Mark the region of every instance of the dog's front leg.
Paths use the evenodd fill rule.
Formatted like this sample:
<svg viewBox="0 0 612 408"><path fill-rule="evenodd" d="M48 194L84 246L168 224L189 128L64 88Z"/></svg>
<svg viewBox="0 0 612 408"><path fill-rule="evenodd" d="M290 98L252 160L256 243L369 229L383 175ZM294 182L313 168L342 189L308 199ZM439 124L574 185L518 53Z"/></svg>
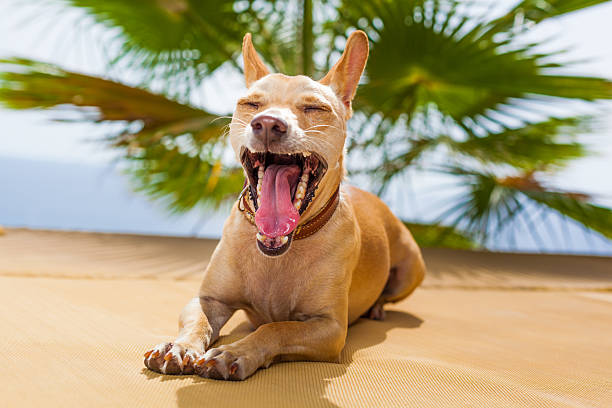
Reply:
<svg viewBox="0 0 612 408"><path fill-rule="evenodd" d="M179 320L179 334L173 342L161 343L145 354L145 365L151 370L165 374L193 374L196 361L202 358L204 352L217 338L221 328L231 316L234 310L214 299L206 297L195 297L183 308Z"/></svg>
<svg viewBox="0 0 612 408"><path fill-rule="evenodd" d="M262 325L246 337L234 343L209 349L196 367L196 373L207 378L242 380L250 376L260 367L267 367L275 361L304 360L327 361L336 361L344 345L347 331L346 322L330 317L315 317L304 321L289 321L275 322Z"/></svg>

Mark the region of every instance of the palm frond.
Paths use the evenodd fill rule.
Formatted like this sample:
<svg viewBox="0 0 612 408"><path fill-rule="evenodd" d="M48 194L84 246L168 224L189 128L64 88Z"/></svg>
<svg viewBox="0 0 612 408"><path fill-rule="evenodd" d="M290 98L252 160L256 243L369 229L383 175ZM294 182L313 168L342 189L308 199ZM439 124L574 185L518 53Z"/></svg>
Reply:
<svg viewBox="0 0 612 408"><path fill-rule="evenodd" d="M493 21L490 25L494 26L496 31L508 30L514 27L523 25L527 23L539 23L547 19L562 16L569 13L589 7L608 2L610 0L522 0L503 16Z"/></svg>
<svg viewBox="0 0 612 408"><path fill-rule="evenodd" d="M436 247L440 247L458 249L475 249L480 246L468 235L454 228L438 224L429 224L404 222L419 245L426 248Z"/></svg>
<svg viewBox="0 0 612 408"><path fill-rule="evenodd" d="M160 143L144 149L139 149L126 156L129 166L126 172L131 176L135 190L143 192L166 205L169 210L176 213L188 211L196 207L217 207L222 204L235 199L245 178L242 168L223 164L214 152L213 146L208 145L186 152L178 146L170 146Z"/></svg>
<svg viewBox="0 0 612 408"><path fill-rule="evenodd" d="M346 3L342 15L349 25L358 25L365 17L373 45L368 66L368 81L360 89L360 101L358 107L372 113L377 112L393 119L403 114L410 115L432 104L441 112L463 126L469 127L469 121L478 122L502 105L546 97L568 98L589 101L612 98L612 83L604 78L557 75L547 62L552 54L535 54L533 44L521 44L510 39L495 41L491 38L490 25L484 18L480 20L459 15L456 3L431 0L393 2L386 0ZM447 3L446 9L441 7L440 3ZM469 20L471 24L463 24Z"/></svg>
<svg viewBox="0 0 612 408"><path fill-rule="evenodd" d="M83 0L67 0L60 3L83 10L98 23L109 29L119 31L116 37L119 51L115 56L115 61L125 60L151 73L155 72L157 78L165 78L188 75L197 80L218 68L227 61L233 61L239 52L241 39L248 26L234 9L234 1L220 0L215 2L191 0L135 0L131 1L111 0L100 2L94 2Z"/></svg>
<svg viewBox="0 0 612 408"><path fill-rule="evenodd" d="M421 138L410 141L410 147L403 151L392 156L385 154L381 165L371 169L369 172L373 177L379 180L380 187L377 192L378 195L382 194L385 190L392 178L404 171L407 167L415 165L422 156L427 152L432 150L440 143L440 139L434 138Z"/></svg>
<svg viewBox="0 0 612 408"><path fill-rule="evenodd" d="M451 174L462 177L467 188L466 194L453 201L453 206L441 214L439 221L452 226L479 237L481 242L485 241L489 234L497 232L504 226L511 224L514 219L524 211L528 202L540 204L573 219L586 227L594 230L609 238L612 238L612 210L589 202L591 197L583 193L564 191L545 187L535 176L532 171L521 175L501 177L489 172L456 168L451 168L445 171Z"/></svg>
<svg viewBox="0 0 612 408"><path fill-rule="evenodd" d="M301 54L296 52L295 45L298 39L298 16L289 3L283 1L267 3L249 1L241 2L226 0L211 2L195 0L140 0L130 1L110 0L102 2L93 2L81 0L55 0L58 4L76 8L83 11L96 22L117 33L112 37L117 51L110 63L141 69L146 72L146 84L156 81L182 85L189 83L197 84L222 65L228 63L240 72L242 68L237 58L241 50L241 39L246 32L258 33L253 39L259 53L276 71L291 74L302 73L298 64ZM166 93L176 91L177 85L163 89Z"/></svg>
<svg viewBox="0 0 612 408"><path fill-rule="evenodd" d="M0 103L11 109L44 109L55 108L70 109L79 114L81 120L98 122L105 121L141 121L147 130L178 122L214 121L218 116L197 108L174 101L162 95L154 94L146 90L130 86L98 77L67 71L55 65L24 59L13 58L0 60L3 70L0 74Z"/></svg>
<svg viewBox="0 0 612 408"><path fill-rule="evenodd" d="M580 117L554 118L541 122L527 125L517 129L508 129L498 133L492 133L482 137L472 136L461 142L449 137L444 137L445 144L459 154L478 160L483 163L490 163L505 164L529 171L546 169L552 166L561 167L569 161L585 156L587 152L583 144L575 142L578 135L587 133L590 129L589 125L592 118Z"/></svg>
<svg viewBox="0 0 612 408"><path fill-rule="evenodd" d="M585 194L568 192L548 191L544 192L540 191L524 191L523 193L531 199L552 209L570 218L612 240L612 209L586 202L588 198Z"/></svg>
<svg viewBox="0 0 612 408"><path fill-rule="evenodd" d="M123 151L125 156L131 164L130 171L138 188L156 198L164 198L175 211L185 211L198 204L206 203L216 205L239 191L241 180L244 176L240 169L222 164L220 157L224 142L223 135L227 120L204 110L174 101L165 96L105 79L64 70L54 65L23 59L7 59L0 62L9 69L0 73L0 103L12 109L53 109L55 119L65 120L68 114L71 121L94 122L118 122L124 125L120 131L105 138L108 144Z"/></svg>

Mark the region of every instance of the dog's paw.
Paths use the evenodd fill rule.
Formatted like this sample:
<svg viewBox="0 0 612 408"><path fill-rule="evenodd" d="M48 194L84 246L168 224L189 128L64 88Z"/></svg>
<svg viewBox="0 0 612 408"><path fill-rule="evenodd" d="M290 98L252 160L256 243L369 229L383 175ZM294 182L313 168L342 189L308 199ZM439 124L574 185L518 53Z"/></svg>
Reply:
<svg viewBox="0 0 612 408"><path fill-rule="evenodd" d="M372 306L362 317L373 320L377 320L381 321L385 319L386 314L384 309L383 307L383 303L378 303L378 302Z"/></svg>
<svg viewBox="0 0 612 408"><path fill-rule="evenodd" d="M195 363L202 358L203 354L191 346L171 342L169 343L163 343L159 344L144 354L144 363L146 367L153 371L164 374L180 375L181 374L188 375L194 373Z"/></svg>
<svg viewBox="0 0 612 408"><path fill-rule="evenodd" d="M255 372L258 368L262 366L262 361L258 356L256 351L250 351L239 346L235 346L231 345L222 345L216 348L209 349L200 360L197 361L195 368L195 373L203 377L208 378L224 380L244 380Z"/></svg>

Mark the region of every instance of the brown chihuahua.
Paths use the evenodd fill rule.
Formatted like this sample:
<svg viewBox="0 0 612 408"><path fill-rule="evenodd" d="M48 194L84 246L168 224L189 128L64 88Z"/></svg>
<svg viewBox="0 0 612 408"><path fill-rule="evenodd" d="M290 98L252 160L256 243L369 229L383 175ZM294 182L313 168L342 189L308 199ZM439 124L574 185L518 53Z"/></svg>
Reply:
<svg viewBox="0 0 612 408"><path fill-rule="evenodd" d="M180 315L178 336L173 342L160 344L145 354L145 366L154 371L167 374L197 374L207 378L243 380L260 368L279 361L336 361L345 343L348 326L363 316L374 319L384 319L383 304L404 299L422 282L426 270L420 250L409 231L376 196L343 183L345 171L343 163L347 121L352 115L351 103L368 57L368 39L363 31L355 31L349 36L343 56L320 82L307 77L270 74L253 47L249 33L243 40L244 71L248 92L238 102L230 127L231 144L248 180L224 227L222 237L206 270L199 294L187 304ZM212 347L225 323L239 309L244 310L256 329L247 336L231 344Z"/></svg>

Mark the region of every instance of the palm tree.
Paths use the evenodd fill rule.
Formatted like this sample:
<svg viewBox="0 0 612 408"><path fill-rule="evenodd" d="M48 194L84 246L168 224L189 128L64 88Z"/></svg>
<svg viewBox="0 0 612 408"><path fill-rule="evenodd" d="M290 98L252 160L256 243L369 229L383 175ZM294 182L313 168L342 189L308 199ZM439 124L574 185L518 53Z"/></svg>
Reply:
<svg viewBox="0 0 612 408"><path fill-rule="evenodd" d="M340 54L346 34L357 28L365 30L372 44L365 80L359 91L349 136L349 170L354 174L365 174L380 193L409 168L452 175L465 187L449 201L432 226L412 225L424 241L464 247L484 242L490 234L512 225L534 206L563 215L612 239L612 210L593 204L592 197L580 192L565 191L545 183L543 178L588 153L579 138L589 132L594 116L554 115L548 106L576 99L591 105L595 101L612 98L612 83L602 78L563 74L570 62L564 51L542 52L542 42L528 43L525 32L544 21L605 1L587 0L522 0L497 18L488 10L474 12L478 2L445 0L395 0L343 1L339 5L323 0L230 1L168 0L106 0L100 3L81 0L48 0L39 6L82 10L93 25L107 29L101 38L111 51L107 67L125 76L125 82L67 71L58 66L26 59L8 58L1 61L0 102L10 109L50 109L50 117L60 108L78 112L80 120L90 122L115 122L123 125L121 131L107 135L106 143L121 152L139 189L165 202L171 210L180 212L202 205L218 205L234 198L244 180L241 169L227 157L226 127L230 112L218 114L203 109L190 98L213 74L240 75L240 43L245 32L253 32L256 49L275 71L321 77ZM129 86L126 78L141 78ZM369 157L364 166L359 157Z"/></svg>

